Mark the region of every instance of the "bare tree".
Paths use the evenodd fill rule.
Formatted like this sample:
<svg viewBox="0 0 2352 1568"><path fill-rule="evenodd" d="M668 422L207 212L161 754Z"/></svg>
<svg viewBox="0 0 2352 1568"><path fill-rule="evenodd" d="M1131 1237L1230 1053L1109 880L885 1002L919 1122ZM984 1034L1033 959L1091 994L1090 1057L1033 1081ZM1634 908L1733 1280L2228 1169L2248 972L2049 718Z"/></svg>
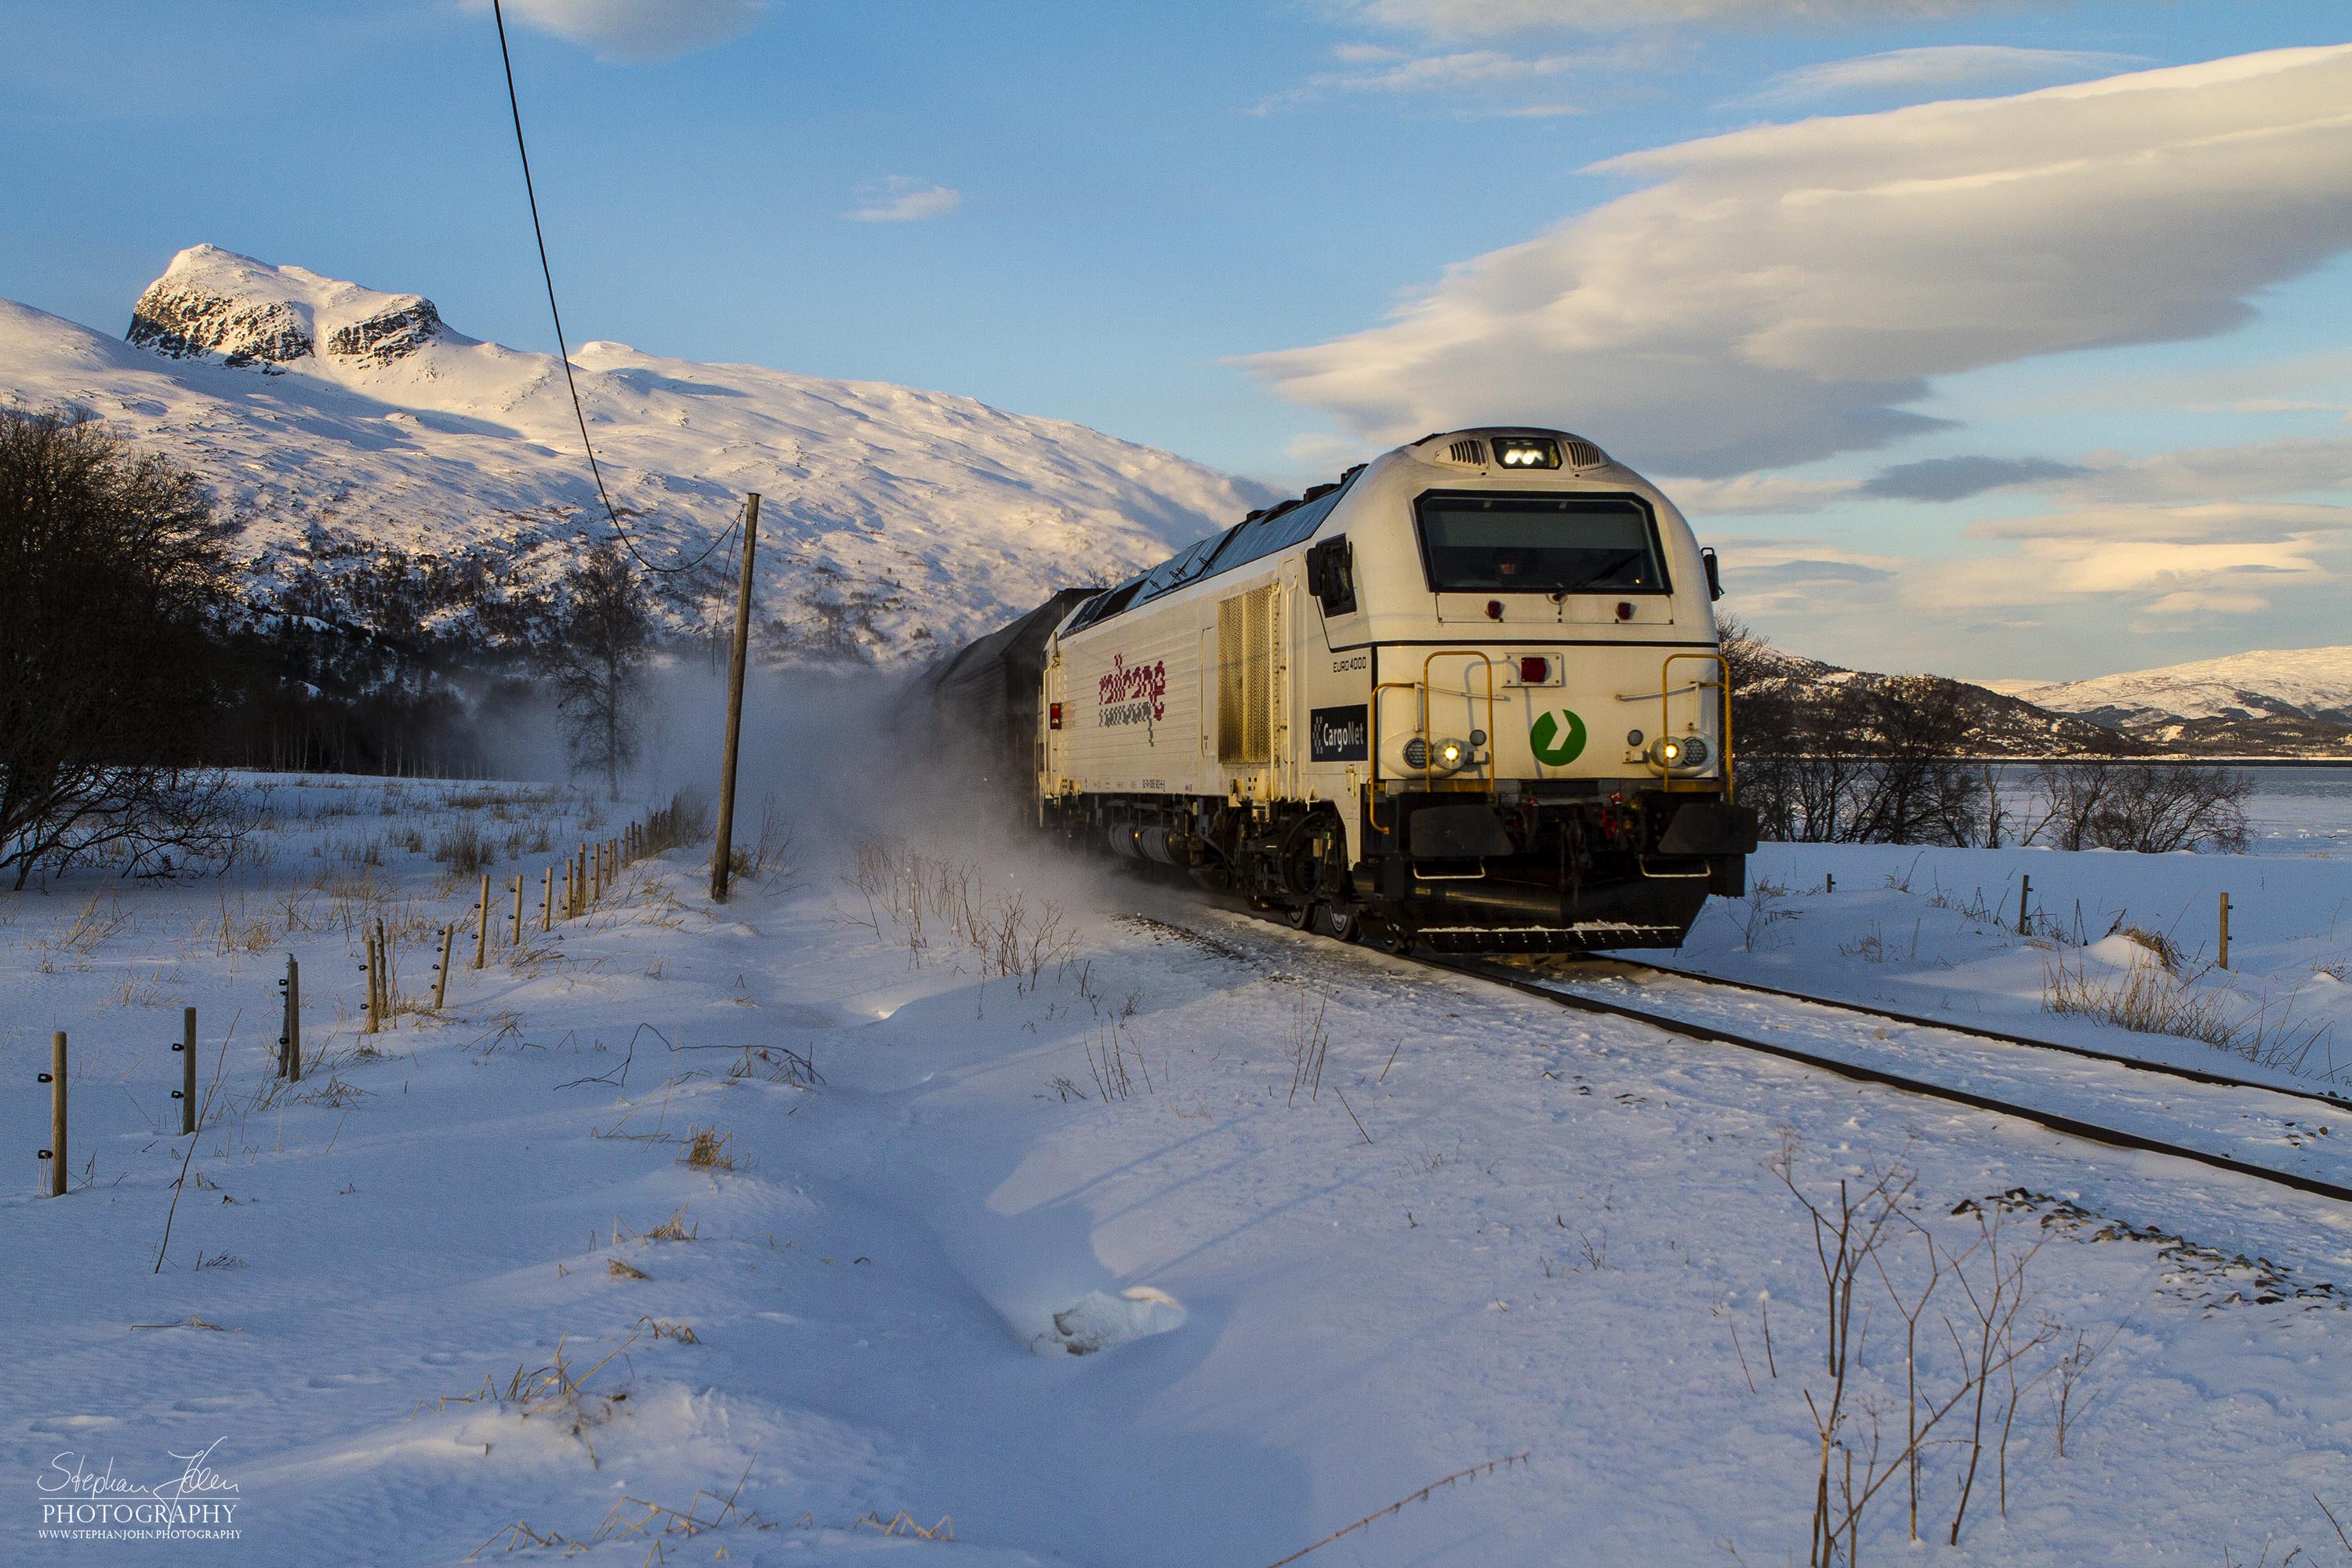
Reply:
<svg viewBox="0 0 2352 1568"><path fill-rule="evenodd" d="M2245 805L2254 788L2250 774L2221 766L2153 763L2047 763L2037 771L2042 816L2034 831L2053 845L2063 849L2107 848L2161 854L2200 847L2236 853L2246 848L2250 832Z"/></svg>
<svg viewBox="0 0 2352 1568"><path fill-rule="evenodd" d="M1758 810L1762 837L1784 841L1971 844L1980 836L1988 809L1985 770L1963 760L1975 724L1962 689L1956 682L1927 676L1882 678L1841 674L1819 680L1802 681L1763 637L1732 617L1717 622L1734 693L1742 799Z"/></svg>
<svg viewBox="0 0 2352 1568"><path fill-rule="evenodd" d="M553 636L542 647L542 660L557 689L566 741L575 768L603 773L613 798L618 798L620 773L636 757L637 710L642 668L652 641L653 621L643 590L628 560L609 542L598 546L565 574L562 583L563 607Z"/></svg>
<svg viewBox="0 0 2352 1568"><path fill-rule="evenodd" d="M37 869L100 857L118 860L127 872L176 868L173 861L233 854L240 828L224 780L195 766L207 726L222 706L220 636L235 594L226 563L226 531L193 474L158 456L139 453L86 416L0 407L0 871L13 868L18 890Z"/></svg>

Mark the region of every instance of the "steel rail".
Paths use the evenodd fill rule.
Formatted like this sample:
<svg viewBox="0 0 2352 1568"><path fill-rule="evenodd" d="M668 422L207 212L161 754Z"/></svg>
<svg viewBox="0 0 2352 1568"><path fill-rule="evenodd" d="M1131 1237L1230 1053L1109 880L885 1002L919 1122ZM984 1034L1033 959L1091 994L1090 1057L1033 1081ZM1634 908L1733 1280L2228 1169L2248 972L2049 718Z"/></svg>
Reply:
<svg viewBox="0 0 2352 1568"><path fill-rule="evenodd" d="M1744 1036L1712 1026L1554 988L1524 975L1469 963L1414 954L1411 961L1426 967L1501 985L1571 1008L1639 1023L1686 1037L1753 1050L1855 1079L2022 1120L2066 1135L2124 1149L2180 1158L2235 1174L2284 1185L2303 1192L2352 1204L2352 1187L2116 1128L1794 1047ZM2266 1088L2228 1080L2233 1087Z"/></svg>
<svg viewBox="0 0 2352 1568"><path fill-rule="evenodd" d="M1649 961L1613 953L1559 956L1620 963L1705 984L1727 987L2001 1043L2058 1052L2144 1071L2176 1077L2212 1086L2249 1089L2308 1100L2352 1114L2352 1097L2331 1090L2300 1089L2239 1078L2180 1065L2147 1060L2086 1047L1973 1026L1933 1016L1891 1010L1856 1002L1788 990L1758 983L1685 970Z"/></svg>

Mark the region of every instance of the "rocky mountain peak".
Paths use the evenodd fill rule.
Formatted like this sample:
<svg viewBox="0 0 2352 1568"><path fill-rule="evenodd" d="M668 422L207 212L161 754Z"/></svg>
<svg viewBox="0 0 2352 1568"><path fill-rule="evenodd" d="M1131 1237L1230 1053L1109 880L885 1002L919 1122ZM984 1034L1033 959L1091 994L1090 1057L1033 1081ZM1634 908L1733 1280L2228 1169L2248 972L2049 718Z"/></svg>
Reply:
<svg viewBox="0 0 2352 1568"><path fill-rule="evenodd" d="M257 365L267 374L318 358L320 352L353 368L388 366L447 333L435 305L419 295L384 293L289 266L273 266L206 244L183 250L139 298L126 340L173 359L218 356L230 366Z"/></svg>

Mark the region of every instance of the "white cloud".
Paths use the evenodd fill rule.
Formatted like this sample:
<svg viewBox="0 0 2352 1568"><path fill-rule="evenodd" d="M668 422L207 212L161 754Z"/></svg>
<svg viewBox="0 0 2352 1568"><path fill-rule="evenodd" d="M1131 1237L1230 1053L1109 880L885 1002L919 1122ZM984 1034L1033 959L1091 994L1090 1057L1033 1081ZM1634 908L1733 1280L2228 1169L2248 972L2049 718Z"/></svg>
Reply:
<svg viewBox="0 0 2352 1568"><path fill-rule="evenodd" d="M1689 520L1721 516L1766 514L1781 515L1817 512L1852 497L1857 490L1856 481L1842 479L1810 479L1780 475L1746 475L1729 479L1667 479L1655 481Z"/></svg>
<svg viewBox="0 0 2352 1568"><path fill-rule="evenodd" d="M1933 377L2063 350L2186 339L2217 332L2251 316L2247 298L2352 244L2352 47L2275 51L1997 99L1953 101L1749 130L1613 160L1599 169L1654 182L1528 241L1458 265L1385 325L1325 344L1244 361L1291 400L1328 410L1376 440L1487 421L1537 421L1577 427L1638 465L1707 478L1786 466L1934 427L1904 406L1925 396Z"/></svg>
<svg viewBox="0 0 2352 1568"><path fill-rule="evenodd" d="M754 26L766 8L765 0L507 0L503 10L512 18L570 41L593 48L600 59L619 63L645 63L674 59L731 39ZM472 0L472 9L488 9L487 0Z"/></svg>
<svg viewBox="0 0 2352 1568"><path fill-rule="evenodd" d="M2059 489L2104 500L2145 502L2232 500L2352 489L2352 439L2337 437L2299 437L2263 443L2188 449L2142 458L2126 458L2103 453L2084 458L2084 470Z"/></svg>
<svg viewBox="0 0 2352 1568"><path fill-rule="evenodd" d="M1911 96L2016 86L2115 70L2136 61L2134 57L2107 53L1969 45L1912 47L1813 65L1781 73L1742 101L1754 104L1791 103L1854 93L1896 93Z"/></svg>
<svg viewBox="0 0 2352 1568"><path fill-rule="evenodd" d="M1887 585L1897 580L1906 564L1900 557L1858 551L1817 538L1717 535L1711 540L1721 551L1728 608L1743 617L1787 617L1811 625L1822 619L1822 605L1843 606L1850 615L1858 605L1876 604L1887 596Z"/></svg>
<svg viewBox="0 0 2352 1568"><path fill-rule="evenodd" d="M1444 37L1471 37L1547 30L1616 31L1692 23L1745 27L1795 24L1857 25L1979 16L1988 11L2029 8L2037 0L1336 0L1331 8L1358 22Z"/></svg>
<svg viewBox="0 0 2352 1568"><path fill-rule="evenodd" d="M1500 50L1480 49L1417 56L1352 44L1334 52L1356 68L1310 74L1301 85L1267 97L1251 111L1261 114L1346 93L1399 96L1455 92L1488 93L1548 82L1575 69L1617 68L1628 63L1622 50L1522 57ZM1486 112L1518 116L1546 116L1574 111L1556 104L1499 106L1485 104Z"/></svg>
<svg viewBox="0 0 2352 1568"><path fill-rule="evenodd" d="M2179 507L2109 506L1973 524L1966 531L1973 538L2002 542L2011 547L1979 558L1910 564L1905 571L1902 598L1915 615L1941 618L1975 610L2066 605L2088 607L2095 615L2137 614L2143 627L2185 617L2252 613L2269 607L2280 592L2335 583L2352 562L2352 508L2286 503L2218 502Z"/></svg>
<svg viewBox="0 0 2352 1568"><path fill-rule="evenodd" d="M961 192L940 184L928 184L903 176L893 176L859 188L859 205L839 216L847 220L860 222L915 222L940 216L954 210L961 203Z"/></svg>

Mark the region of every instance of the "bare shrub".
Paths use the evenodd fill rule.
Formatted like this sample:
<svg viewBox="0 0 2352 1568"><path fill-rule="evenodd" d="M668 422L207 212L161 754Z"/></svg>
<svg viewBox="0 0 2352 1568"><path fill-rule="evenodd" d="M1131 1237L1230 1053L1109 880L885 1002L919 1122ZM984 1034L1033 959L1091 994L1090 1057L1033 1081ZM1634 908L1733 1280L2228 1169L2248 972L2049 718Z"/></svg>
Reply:
<svg viewBox="0 0 2352 1568"><path fill-rule="evenodd" d="M1751 952L1772 925L1798 918L1798 911L1775 907L1788 895L1789 888L1760 878L1750 880L1747 896L1731 906L1732 917L1741 934L1743 949Z"/></svg>
<svg viewBox="0 0 2352 1568"><path fill-rule="evenodd" d="M2153 956L2116 981L2094 977L2079 959L2071 969L2063 958L2045 969L2042 1007L2056 1015L2086 1016L2136 1032L2174 1036L2201 1041L2259 1065L2298 1070L2330 1028L2329 1022L2298 1018L2293 995L2275 1008L2267 998L2248 1014L2223 994L2198 991L2194 976L2178 976Z"/></svg>
<svg viewBox="0 0 2352 1568"><path fill-rule="evenodd" d="M1139 1077L1146 1093L1156 1092L1141 1047L1129 1038L1124 1020L1116 1019L1098 1028L1096 1039L1080 1041L1101 1102L1130 1099Z"/></svg>
<svg viewBox="0 0 2352 1568"><path fill-rule="evenodd" d="M649 856L661 854L670 849L693 846L709 833L711 826L710 808L698 794L690 790L676 791L668 805L648 812L645 824L643 853Z"/></svg>
<svg viewBox="0 0 2352 1568"><path fill-rule="evenodd" d="M751 876L788 880L795 874L790 858L793 834L793 819L781 812L775 794L763 795L758 836L750 850L746 870Z"/></svg>
<svg viewBox="0 0 2352 1568"><path fill-rule="evenodd" d="M895 839L866 837L853 843L852 870L845 879L863 896L866 918L846 917L888 943L904 942L916 967L927 963L941 940L978 956L982 987L989 979L1011 979L1023 994L1036 990L1048 966L1060 973L1076 947L1076 936L1058 905L1049 899L1034 904L1017 884L999 892L978 863L925 852Z"/></svg>
<svg viewBox="0 0 2352 1568"><path fill-rule="evenodd" d="M2006 1513L2006 1461L2028 1394L2053 1376L2061 1377L2068 1400L2088 1360L2051 1352L2064 1330L2029 1312L2035 1299L2029 1268L2044 1238L2021 1243L2004 1228L2003 1215L1965 1201L1952 1212L1969 1218L1974 1234L1962 1245L1947 1244L1916 1215L1916 1173L1899 1160L1839 1180L1834 1194L1816 1198L1797 1179L1794 1136L1788 1135L1769 1167L1795 1198L1809 1222L1822 1283L1820 1381L1809 1378L1800 1392L1818 1438L1809 1490L1811 1517L1807 1563L1814 1568L1858 1563L1866 1510L1881 1492L1900 1479L1908 1494L1908 1535L1916 1542L1924 1471L1937 1450L1956 1453L1955 1510L1946 1531L1948 1543L1958 1543L1988 1458ZM1875 1362L1868 1325L1874 1311L1890 1308L1904 1330L1895 1345L1879 1336ZM1888 1420L1899 1403L1901 1424Z"/></svg>
<svg viewBox="0 0 2352 1568"><path fill-rule="evenodd" d="M737 1166L731 1152L731 1134L720 1134L713 1129L690 1129L684 1151L677 1162L694 1169L707 1171L733 1171Z"/></svg>
<svg viewBox="0 0 2352 1568"><path fill-rule="evenodd" d="M2251 839L2245 805L2254 792L2251 774L2220 766L2152 763L2044 763L2036 772L2042 816L2028 835L2063 849L2109 848L2158 854L2194 848L2242 853Z"/></svg>
<svg viewBox="0 0 2352 1568"><path fill-rule="evenodd" d="M520 1417L557 1421L580 1440L594 1463L595 1452L588 1436L593 1428L610 1419L614 1404L627 1396L593 1394L586 1390L587 1381L638 1340L633 1333L585 1371L575 1371L567 1359L568 1336L560 1339L551 1363L531 1370L518 1366L503 1387L487 1374L480 1387L470 1394L441 1397L434 1407L445 1409L451 1404L486 1404L502 1411L514 1410ZM613 1273L642 1276L614 1258ZM420 1401L417 1412L428 1408Z"/></svg>
<svg viewBox="0 0 2352 1568"><path fill-rule="evenodd" d="M2147 952L2165 971L2177 977L2184 972L2185 957L2178 944L2167 934L2128 922L2127 915L2119 913L2107 934L2122 936Z"/></svg>
<svg viewBox="0 0 2352 1568"><path fill-rule="evenodd" d="M475 876L496 863L496 845L475 822L465 821L444 830L435 840L432 852L433 858L459 875Z"/></svg>

